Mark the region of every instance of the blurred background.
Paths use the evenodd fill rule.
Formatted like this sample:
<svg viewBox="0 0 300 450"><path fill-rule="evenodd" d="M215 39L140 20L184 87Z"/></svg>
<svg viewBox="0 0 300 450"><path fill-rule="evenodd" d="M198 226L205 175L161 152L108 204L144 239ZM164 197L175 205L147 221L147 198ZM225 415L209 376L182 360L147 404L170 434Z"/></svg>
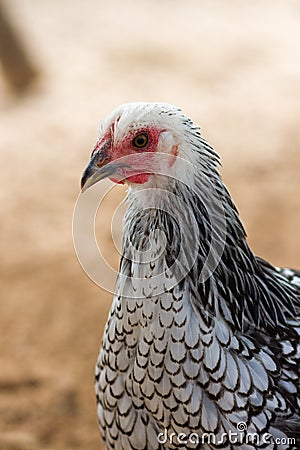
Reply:
<svg viewBox="0 0 300 450"><path fill-rule="evenodd" d="M0 163L1 171L0 210L1 218L0 267L1 284L0 327L1 364L0 377L0 448L7 450L56 450L103 449L97 426L93 382L93 372L104 324L110 307L111 295L101 290L88 279L77 261L72 244L72 213L79 191L79 179L96 138L98 122L117 105L129 101L164 101L178 105L202 127L203 134L221 155L223 163L222 174L237 204L248 233L250 244L256 253L278 265L299 267L300 191L299 180L300 158L300 0L254 0L250 2L210 0L151 0L78 1L64 0L0 0L1 15L0 50ZM124 195L124 190L117 186L101 217L101 238L116 268L119 260L110 235L110 218L115 205Z"/></svg>

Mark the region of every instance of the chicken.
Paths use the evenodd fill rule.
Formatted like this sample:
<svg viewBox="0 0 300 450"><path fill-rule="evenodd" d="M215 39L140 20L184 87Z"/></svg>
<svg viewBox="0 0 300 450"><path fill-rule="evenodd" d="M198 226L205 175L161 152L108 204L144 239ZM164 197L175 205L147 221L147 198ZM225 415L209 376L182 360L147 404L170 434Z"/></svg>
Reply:
<svg viewBox="0 0 300 450"><path fill-rule="evenodd" d="M203 138L198 127L177 107L161 103L128 103L117 108L101 123L100 134L82 178L83 191L107 176L116 182L128 184L128 209L124 219L122 254L114 298L105 329L96 369L96 389L98 418L102 436L108 449L171 449L175 448L230 449L300 449L299 372L300 346L300 274L290 269L278 269L253 254L246 241L246 235L237 210L218 172L219 158L215 151Z"/></svg>

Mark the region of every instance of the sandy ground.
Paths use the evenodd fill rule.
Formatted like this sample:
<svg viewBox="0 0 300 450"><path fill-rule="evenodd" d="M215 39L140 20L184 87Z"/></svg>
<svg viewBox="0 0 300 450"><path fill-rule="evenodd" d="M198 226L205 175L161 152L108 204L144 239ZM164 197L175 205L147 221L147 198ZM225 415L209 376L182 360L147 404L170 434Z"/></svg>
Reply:
<svg viewBox="0 0 300 450"><path fill-rule="evenodd" d="M7 450L56 450L103 449L97 427L93 386L93 369L102 332L111 301L111 295L101 290L88 279L77 261L72 243L72 213L79 190L79 179L95 140L98 121L117 104L132 100L165 101L179 105L202 126L204 135L222 155L224 178L239 208L253 248L258 254L278 265L300 266L299 246L300 90L300 1L253 0L249 2L212 0L202 1L116 0L112 2L89 0L85 2L66 0L41 1L25 0L7 0L3 3L16 24L41 72L39 84L20 100L10 95L0 72L0 163L1 171L0 210L1 218L0 269L1 283L0 328L1 363L0 378L0 448ZM118 186L99 217L101 244L113 265L117 267L118 258L110 234L110 221L115 207L125 193Z"/></svg>

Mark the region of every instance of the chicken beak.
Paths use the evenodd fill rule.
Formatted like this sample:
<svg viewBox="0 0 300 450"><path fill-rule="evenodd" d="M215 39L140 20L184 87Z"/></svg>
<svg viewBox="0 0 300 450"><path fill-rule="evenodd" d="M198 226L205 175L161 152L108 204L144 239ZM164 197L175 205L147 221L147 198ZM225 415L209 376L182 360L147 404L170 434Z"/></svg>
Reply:
<svg viewBox="0 0 300 450"><path fill-rule="evenodd" d="M98 181L102 180L107 176L106 165L108 161L108 155L103 151L95 152L87 166L84 171L81 180L81 188L83 192L93 185Z"/></svg>
<svg viewBox="0 0 300 450"><path fill-rule="evenodd" d="M92 157L88 165L85 169L82 176L81 181L81 191L82 193L99 181L112 176L120 176L118 173L119 170L129 166L122 163L115 162L111 162L109 157L105 151L102 150L95 153ZM121 180L122 179L125 178L121 176Z"/></svg>

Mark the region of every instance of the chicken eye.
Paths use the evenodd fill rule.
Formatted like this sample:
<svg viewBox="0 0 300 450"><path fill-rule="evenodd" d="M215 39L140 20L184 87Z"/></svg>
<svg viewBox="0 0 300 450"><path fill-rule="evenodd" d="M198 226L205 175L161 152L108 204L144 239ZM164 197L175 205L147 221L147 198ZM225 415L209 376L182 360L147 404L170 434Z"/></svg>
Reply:
<svg viewBox="0 0 300 450"><path fill-rule="evenodd" d="M132 145L135 147L139 148L143 148L147 145L148 141L148 137L147 133L141 133L137 135L136 135L132 141Z"/></svg>

